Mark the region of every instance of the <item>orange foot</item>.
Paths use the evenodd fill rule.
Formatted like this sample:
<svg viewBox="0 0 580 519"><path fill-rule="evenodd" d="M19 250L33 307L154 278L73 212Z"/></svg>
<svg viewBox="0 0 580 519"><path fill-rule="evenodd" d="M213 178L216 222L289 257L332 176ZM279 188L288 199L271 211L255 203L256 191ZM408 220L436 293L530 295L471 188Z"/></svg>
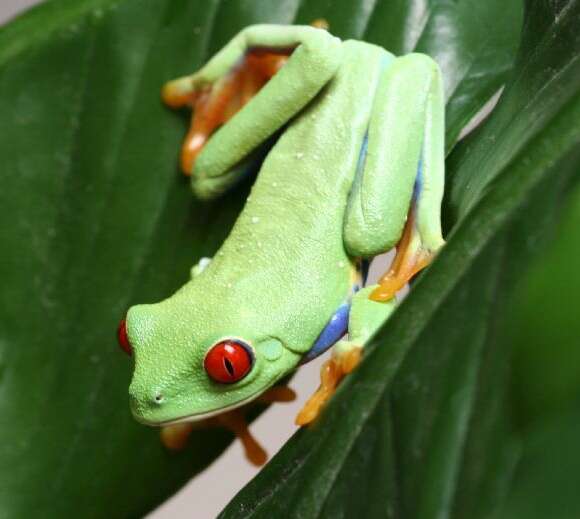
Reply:
<svg viewBox="0 0 580 519"><path fill-rule="evenodd" d="M190 91L184 85L184 80L179 80L168 83L162 90L162 99L171 108L191 107L193 111L190 129L183 144L181 154L181 167L184 174L188 176L192 174L195 161L203 147L214 131L226 122L250 100L264 85L287 61L289 53L280 51L255 49L246 53L244 60L241 64L213 84L200 89Z"/></svg>
<svg viewBox="0 0 580 519"><path fill-rule="evenodd" d="M348 374L353 371L360 362L362 354L362 347L355 347L344 352L334 353L332 358L325 362L320 371L321 383L317 391L313 394L299 413L295 420L296 425L303 426L312 422L318 417L323 407L334 393L341 380Z"/></svg>
<svg viewBox="0 0 580 519"><path fill-rule="evenodd" d="M164 446L170 450L180 450L184 448L192 431L197 427L225 427L234 433L242 443L246 457L253 465L260 466L266 462L268 457L267 453L252 435L249 430L244 411L244 407L232 410L200 422L188 422L166 426L161 429L161 440ZM296 395L289 387L277 386L270 389L258 398L258 402L264 403L285 402L293 401Z"/></svg>
<svg viewBox="0 0 580 519"><path fill-rule="evenodd" d="M409 213L402 236L396 248L396 255L390 268L387 272L379 281L379 286L371 293L370 298L375 301L387 301L393 298L399 290L403 288L411 279L415 275L424 268L432 261L434 254L422 248L420 236L415 224L415 209L413 208Z"/></svg>

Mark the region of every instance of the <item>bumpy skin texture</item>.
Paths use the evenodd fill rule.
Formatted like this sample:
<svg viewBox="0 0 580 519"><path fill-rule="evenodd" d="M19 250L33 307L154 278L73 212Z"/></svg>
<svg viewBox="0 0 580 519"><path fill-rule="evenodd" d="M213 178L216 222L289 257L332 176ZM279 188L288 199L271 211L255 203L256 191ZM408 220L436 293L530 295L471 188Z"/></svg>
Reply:
<svg viewBox="0 0 580 519"><path fill-rule="evenodd" d="M172 87L186 91L217 82L231 69L248 48L296 48L287 63L246 106L212 136L196 162L192 177L192 188L199 198L216 197L236 182L241 174L238 164L283 125L287 125L263 163L246 204L228 238L205 269L194 269L194 277L171 297L157 304L132 306L127 315L127 332L135 353L135 370L130 389L132 411L139 421L155 425L182 420L196 420L252 400L294 369L314 342L338 307L351 298L355 260L389 250L399 240L410 208L414 204L417 214L416 242L432 253L442 245L439 211L443 185L443 101L438 67L428 57L414 54L398 59L379 47L356 41L342 42L319 28L280 26L253 26L242 32L197 74L174 81ZM202 366L208 349L224 338L238 338L253 347L255 362L248 376L233 384L218 384L210 379ZM347 349L354 344L362 346L394 309L394 301L380 303L368 300L369 288L352 298L350 338L336 348ZM421 183L412 202L419 161L422 165Z"/></svg>

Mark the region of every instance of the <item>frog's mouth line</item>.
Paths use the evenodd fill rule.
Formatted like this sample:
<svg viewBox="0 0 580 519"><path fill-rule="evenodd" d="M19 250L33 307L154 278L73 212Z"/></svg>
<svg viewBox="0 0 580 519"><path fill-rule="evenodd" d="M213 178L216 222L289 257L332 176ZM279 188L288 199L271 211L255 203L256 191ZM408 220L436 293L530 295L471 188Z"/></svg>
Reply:
<svg viewBox="0 0 580 519"><path fill-rule="evenodd" d="M161 421L151 421L144 418L133 413L133 415L137 421L145 425L156 427L163 427L182 423L199 421L219 415L245 405L258 397L265 390L261 390L238 402L225 407L202 413L196 413L169 420Z"/></svg>

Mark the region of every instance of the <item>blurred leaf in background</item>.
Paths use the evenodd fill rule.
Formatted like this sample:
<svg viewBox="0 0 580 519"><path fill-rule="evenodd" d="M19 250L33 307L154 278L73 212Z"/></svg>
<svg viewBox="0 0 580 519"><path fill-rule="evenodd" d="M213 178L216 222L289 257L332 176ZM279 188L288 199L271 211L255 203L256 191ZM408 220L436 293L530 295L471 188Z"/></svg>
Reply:
<svg viewBox="0 0 580 519"><path fill-rule="evenodd" d="M508 499L496 519L543 519L550 517L561 519L577 519L580 515L580 500L578 496L578 483L577 476L580 472L580 449L577 444L580 433L580 405L574 412L560 415L551 420L538 426L527 435L522 457Z"/></svg>
<svg viewBox="0 0 580 519"><path fill-rule="evenodd" d="M577 477L580 471L580 334L578 295L580 291L580 276L577 269L580 256L580 189L575 188L568 203L564 197L560 200L562 219L558 224L555 238L537 258L512 300L505 324L504 347L514 346L514 374L513 385L519 428L524 441L522 460L517 469L514 486L499 519L542 519L546 517L573 519L580 517L580 501Z"/></svg>
<svg viewBox="0 0 580 519"><path fill-rule="evenodd" d="M580 275L578 271L580 256L580 190L576 189L572 195L569 204L562 200L563 217L558 227L554 241L536 261L515 296L512 310L507 323L506 337L515 347L514 372L514 385L522 428L529 428L543 420L550 419L580 407Z"/></svg>

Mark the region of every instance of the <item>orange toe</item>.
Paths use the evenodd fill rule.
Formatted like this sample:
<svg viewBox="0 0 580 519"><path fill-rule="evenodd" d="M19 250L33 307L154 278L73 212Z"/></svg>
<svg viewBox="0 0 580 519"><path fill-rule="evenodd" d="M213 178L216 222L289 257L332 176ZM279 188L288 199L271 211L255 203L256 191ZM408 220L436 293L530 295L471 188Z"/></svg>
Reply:
<svg viewBox="0 0 580 519"><path fill-rule="evenodd" d="M187 444L188 439L194 427L192 423L182 423L180 424L169 425L161 428L160 435L162 444L169 450L182 450Z"/></svg>
<svg viewBox="0 0 580 519"><path fill-rule="evenodd" d="M353 348L343 353L338 354L327 361L323 364L320 372L321 380L321 384L315 393L311 396L297 416L295 420L296 425L303 426L313 422L320 414L324 406L335 392L342 379L356 368L360 362L362 355L362 348Z"/></svg>
<svg viewBox="0 0 580 519"><path fill-rule="evenodd" d="M252 435L249 429L243 413L241 409L235 409L215 417L216 422L230 430L239 438L243 446L246 458L253 464L257 466L262 466L267 461L268 457L267 453L256 440Z"/></svg>

